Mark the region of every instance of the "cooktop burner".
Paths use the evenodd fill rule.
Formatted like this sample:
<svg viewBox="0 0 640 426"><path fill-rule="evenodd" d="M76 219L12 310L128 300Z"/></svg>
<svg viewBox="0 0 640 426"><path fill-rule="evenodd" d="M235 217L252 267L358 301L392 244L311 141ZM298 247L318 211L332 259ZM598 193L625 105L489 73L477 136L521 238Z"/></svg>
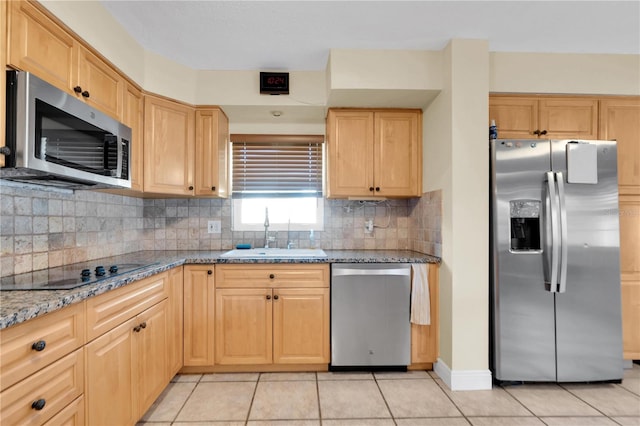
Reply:
<svg viewBox="0 0 640 426"><path fill-rule="evenodd" d="M91 262L86 262L6 277L0 279L0 291L25 290L63 290L75 288L110 278L152 265L157 263L128 263L121 257L114 257Z"/></svg>

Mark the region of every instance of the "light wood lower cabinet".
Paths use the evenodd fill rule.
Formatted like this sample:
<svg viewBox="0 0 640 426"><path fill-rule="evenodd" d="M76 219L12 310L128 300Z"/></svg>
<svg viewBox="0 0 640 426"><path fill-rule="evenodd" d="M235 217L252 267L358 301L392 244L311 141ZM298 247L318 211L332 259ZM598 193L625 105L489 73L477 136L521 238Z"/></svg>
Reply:
<svg viewBox="0 0 640 426"><path fill-rule="evenodd" d="M308 364L328 364L330 360L329 335L329 264L297 265L263 265L216 265L215 363L222 365Z"/></svg>
<svg viewBox="0 0 640 426"><path fill-rule="evenodd" d="M87 424L95 425L111 424L116 425L133 425L147 410L173 377L168 367L173 351L168 343L170 339L170 324L168 319L171 313L171 301L169 272L164 272L87 300L87 334L90 341L85 347L86 379L85 395L87 410Z"/></svg>
<svg viewBox="0 0 640 426"><path fill-rule="evenodd" d="M438 344L439 338L438 331L439 325L438 321L439 315L439 266L436 264L428 264L428 276L430 300L430 325L421 325L411 324L411 359L412 365L416 368L432 367L423 365L436 363L438 356Z"/></svg>
<svg viewBox="0 0 640 426"><path fill-rule="evenodd" d="M183 350L184 344L183 321L183 302L184 296L183 273L183 267L179 266L168 271L169 277L169 286L167 334L168 361L167 359L168 377L172 377L183 367Z"/></svg>
<svg viewBox="0 0 640 426"><path fill-rule="evenodd" d="M210 366L214 364L214 322L215 302L213 265L184 265L184 366Z"/></svg>
<svg viewBox="0 0 640 426"><path fill-rule="evenodd" d="M34 425L44 423L70 404L83 393L84 378L83 349L79 349L75 351L0 393L0 423L4 425Z"/></svg>

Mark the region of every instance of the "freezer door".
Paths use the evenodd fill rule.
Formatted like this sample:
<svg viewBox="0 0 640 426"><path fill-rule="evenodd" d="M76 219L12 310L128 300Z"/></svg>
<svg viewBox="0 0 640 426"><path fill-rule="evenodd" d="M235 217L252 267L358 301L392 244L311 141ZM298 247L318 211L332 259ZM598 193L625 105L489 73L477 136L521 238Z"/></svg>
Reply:
<svg viewBox="0 0 640 426"><path fill-rule="evenodd" d="M566 259L560 259L566 266L566 285L556 296L557 369L558 381L586 381L619 380L622 376L621 300L619 246L616 143L612 141L579 141L583 145L578 147L578 141L552 141L552 167L558 178L562 173L566 229ZM570 170L566 169L569 160Z"/></svg>
<svg viewBox="0 0 640 426"><path fill-rule="evenodd" d="M499 140L491 142L491 172L491 238L492 262L491 266L492 338L492 368L496 379L503 381L556 381L555 358L554 297L545 284L545 265L547 224L544 219L548 205L545 179L550 167L550 142L537 140Z"/></svg>

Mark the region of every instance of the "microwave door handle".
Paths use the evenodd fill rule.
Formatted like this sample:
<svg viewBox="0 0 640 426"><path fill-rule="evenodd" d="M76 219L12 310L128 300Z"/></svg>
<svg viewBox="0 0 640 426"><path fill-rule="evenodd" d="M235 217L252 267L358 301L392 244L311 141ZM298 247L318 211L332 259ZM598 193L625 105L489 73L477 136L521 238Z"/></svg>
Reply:
<svg viewBox="0 0 640 426"><path fill-rule="evenodd" d="M560 221L560 244L561 248L560 259L559 288L559 292L562 293L566 292L567 282L566 275L567 277L567 259L568 251L567 228L567 219L565 195L564 181L562 172L556 172L556 179L558 190Z"/></svg>
<svg viewBox="0 0 640 426"><path fill-rule="evenodd" d="M559 237L558 232L558 219L557 217L558 205L556 194L555 177L553 172L546 172L547 182L547 196L549 201L550 209L547 213L546 221L550 221L550 232L547 236L548 238L550 233L551 262L550 269L550 284L549 291L553 293L557 291L559 254L557 245Z"/></svg>
<svg viewBox="0 0 640 426"><path fill-rule="evenodd" d="M121 142L123 141L118 140L116 141L117 153L117 168L115 177L117 178L121 178L122 176L123 150L125 149L125 144Z"/></svg>

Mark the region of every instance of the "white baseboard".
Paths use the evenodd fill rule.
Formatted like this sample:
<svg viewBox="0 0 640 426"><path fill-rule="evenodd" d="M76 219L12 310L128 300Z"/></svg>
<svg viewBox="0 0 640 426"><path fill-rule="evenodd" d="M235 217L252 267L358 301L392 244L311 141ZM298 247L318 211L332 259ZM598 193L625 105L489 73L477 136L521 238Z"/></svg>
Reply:
<svg viewBox="0 0 640 426"><path fill-rule="evenodd" d="M492 388L492 375L490 370L451 370L442 359L438 358L438 360L434 365L434 371L445 383L452 391L477 390L488 390Z"/></svg>

